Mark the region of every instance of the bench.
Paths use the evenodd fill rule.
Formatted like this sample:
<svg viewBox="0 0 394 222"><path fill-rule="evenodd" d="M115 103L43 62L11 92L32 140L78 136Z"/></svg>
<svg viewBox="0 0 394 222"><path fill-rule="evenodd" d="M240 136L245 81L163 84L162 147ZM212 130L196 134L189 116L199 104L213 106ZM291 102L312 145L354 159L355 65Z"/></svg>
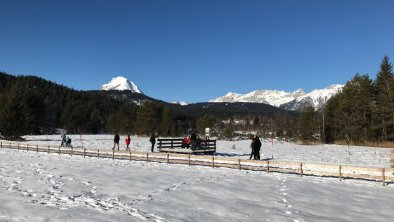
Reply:
<svg viewBox="0 0 394 222"><path fill-rule="evenodd" d="M191 148L193 147L189 146L189 148L187 148L182 146L182 138L175 138L171 139L158 139L158 143L157 148L158 148L160 152L171 153L192 154L204 154L213 155L216 151L216 140L201 140L200 146Z"/></svg>

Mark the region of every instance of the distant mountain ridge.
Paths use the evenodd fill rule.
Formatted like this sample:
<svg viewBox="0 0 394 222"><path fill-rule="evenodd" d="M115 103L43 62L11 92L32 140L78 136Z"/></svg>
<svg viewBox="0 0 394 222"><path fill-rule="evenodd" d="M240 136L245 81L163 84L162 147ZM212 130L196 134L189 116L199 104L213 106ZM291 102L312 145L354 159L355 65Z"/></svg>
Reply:
<svg viewBox="0 0 394 222"><path fill-rule="evenodd" d="M337 84L329 86L323 89L314 90L309 93L305 93L302 89L298 89L292 92L288 92L276 90L258 90L245 94L229 93L224 96L208 101L211 102L223 102L232 103L237 102L258 103L262 103L271 105L282 109L295 111L299 111L307 107L312 107L316 110L323 108L326 102L334 95L342 90L343 86L344 85Z"/></svg>

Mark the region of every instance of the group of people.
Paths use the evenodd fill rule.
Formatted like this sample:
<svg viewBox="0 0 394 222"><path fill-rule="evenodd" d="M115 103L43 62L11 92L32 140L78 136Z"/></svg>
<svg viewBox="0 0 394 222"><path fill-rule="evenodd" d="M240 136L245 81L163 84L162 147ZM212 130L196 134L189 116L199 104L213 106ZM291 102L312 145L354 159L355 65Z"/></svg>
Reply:
<svg viewBox="0 0 394 222"><path fill-rule="evenodd" d="M70 137L66 136L66 133L64 132L62 132L61 137L62 141L60 147L64 147L62 146L68 147L72 147L71 142L72 141Z"/></svg>
<svg viewBox="0 0 394 222"><path fill-rule="evenodd" d="M251 148L251 153L249 159L260 160L260 151L262 144L258 136L256 135L252 137L251 136L252 141L250 146ZM184 137L182 141L182 146L183 148L187 148L191 147L192 150L196 148L201 144L197 144L199 143L199 139L194 132L188 137ZM72 147L71 144L71 138L67 136L65 132L62 132L61 137L62 138L61 147L65 146L66 147ZM119 146L120 138L119 134L115 131L114 140L114 145L111 150L115 150L116 146L119 151ZM156 137L158 136L154 133L152 133L149 140L151 144L151 152L154 152L154 148L156 141ZM130 151L129 144L130 146L131 140L130 135L126 135L128 136L125 138L126 150L126 151Z"/></svg>
<svg viewBox="0 0 394 222"><path fill-rule="evenodd" d="M189 136L185 137L182 139L182 143L181 147L184 148L191 148L193 150L197 149L201 147L201 138L194 133L193 133Z"/></svg>
<svg viewBox="0 0 394 222"><path fill-rule="evenodd" d="M251 154L249 159L252 159L252 156L254 160L260 160L260 149L262 145L262 144L258 136L256 135L251 138L252 139L251 146Z"/></svg>
<svg viewBox="0 0 394 222"><path fill-rule="evenodd" d="M114 140L114 147L113 145L112 150L115 150L116 146L119 151L119 146L120 138L119 134L116 132L115 131ZM151 152L154 152L154 146L156 142L156 134L152 133L150 138L149 140L151 144ZM126 139L125 140L126 147L126 151L130 151L129 144L130 146L131 140L130 135L127 135Z"/></svg>

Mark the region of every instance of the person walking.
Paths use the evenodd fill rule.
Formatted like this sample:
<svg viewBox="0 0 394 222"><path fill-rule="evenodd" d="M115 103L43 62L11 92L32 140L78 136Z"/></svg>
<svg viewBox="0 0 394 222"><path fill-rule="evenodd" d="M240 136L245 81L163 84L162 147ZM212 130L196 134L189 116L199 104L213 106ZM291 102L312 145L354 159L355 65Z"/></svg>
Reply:
<svg viewBox="0 0 394 222"><path fill-rule="evenodd" d="M255 141L255 146L254 159L256 160L260 160L260 149L262 145L262 144L258 136L256 135L254 139Z"/></svg>
<svg viewBox="0 0 394 222"><path fill-rule="evenodd" d="M249 159L250 160L251 160L253 156L254 159L256 148L256 143L255 138L253 135L251 138L252 141L250 146L251 150L251 153Z"/></svg>
<svg viewBox="0 0 394 222"><path fill-rule="evenodd" d="M61 146L59 147L63 147L67 141L67 137L65 132L63 131L61 135L62 143L61 141Z"/></svg>
<svg viewBox="0 0 394 222"><path fill-rule="evenodd" d="M126 146L126 151L130 151L129 146L131 141L130 136L131 135L128 135L125 140Z"/></svg>
<svg viewBox="0 0 394 222"><path fill-rule="evenodd" d="M119 151L119 144L120 138L118 134L116 133L118 132L115 132L114 139L114 145L112 149L114 150L117 144L118 149Z"/></svg>
<svg viewBox="0 0 394 222"><path fill-rule="evenodd" d="M154 146L156 142L156 135L153 133L152 133L149 141L151 142L151 152L154 152Z"/></svg>

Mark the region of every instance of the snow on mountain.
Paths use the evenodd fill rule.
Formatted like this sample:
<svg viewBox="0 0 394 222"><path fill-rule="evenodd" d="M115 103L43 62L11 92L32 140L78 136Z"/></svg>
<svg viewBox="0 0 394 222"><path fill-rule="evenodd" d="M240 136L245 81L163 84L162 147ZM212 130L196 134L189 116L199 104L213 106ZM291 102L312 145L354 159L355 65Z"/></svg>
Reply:
<svg viewBox="0 0 394 222"><path fill-rule="evenodd" d="M316 90L306 94L302 89L298 89L293 92L289 92L274 90L258 90L245 94L229 93L224 96L208 101L210 102L242 102L259 103L263 103L271 105L276 107L280 107L289 110L301 110L306 107L311 106L317 110L323 107L326 101L342 89L343 85L336 84L328 87L324 89Z"/></svg>
<svg viewBox="0 0 394 222"><path fill-rule="evenodd" d="M289 110L301 110L309 106L311 106L318 110L324 107L325 103L333 96L337 93L341 91L344 85L336 84L328 87L324 89L317 90L313 90L313 91L305 95L299 97L289 103L280 105L282 106L280 107Z"/></svg>
<svg viewBox="0 0 394 222"><path fill-rule="evenodd" d="M189 104L187 102L183 101L178 101L180 102L175 101L171 103L176 104L178 104L182 106L186 106Z"/></svg>
<svg viewBox="0 0 394 222"><path fill-rule="evenodd" d="M245 94L231 93L231 92L222 97L216 98L218 99L211 100L208 102L242 102L259 103L263 103L278 107L282 104L287 103L293 100L299 96L304 94L303 90L302 89L298 89L298 90L289 93L284 91L272 90L258 90Z"/></svg>
<svg viewBox="0 0 394 222"><path fill-rule="evenodd" d="M106 84L102 85L101 90L128 90L134 93L138 93L143 94L141 90L139 89L137 85L130 81L128 79L121 76L113 78L112 79L108 84Z"/></svg>

